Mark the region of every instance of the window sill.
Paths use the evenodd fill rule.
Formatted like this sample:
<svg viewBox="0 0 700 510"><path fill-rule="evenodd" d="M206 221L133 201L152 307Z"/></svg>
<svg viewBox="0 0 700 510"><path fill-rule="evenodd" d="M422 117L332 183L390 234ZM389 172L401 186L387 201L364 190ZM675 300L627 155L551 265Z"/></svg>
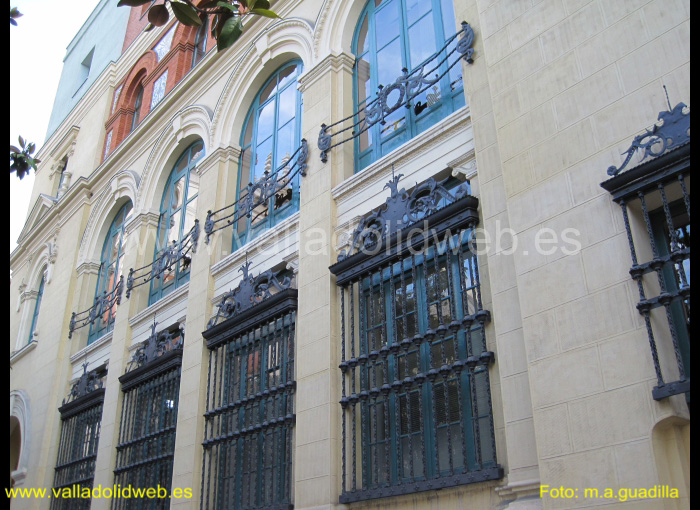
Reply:
<svg viewBox="0 0 700 510"><path fill-rule="evenodd" d="M25 345L21 348L11 354L10 361L11 366L16 362L22 358L27 354L35 349L38 343L37 339L32 341Z"/></svg>
<svg viewBox="0 0 700 510"><path fill-rule="evenodd" d="M497 465L495 466L486 468L479 471L457 474L445 477L411 482L385 487L347 492L339 496L339 503L344 504L375 499L398 496L420 492L442 489L461 485L472 484L492 480L497 480L503 478L504 474L502 466Z"/></svg>
<svg viewBox="0 0 700 510"><path fill-rule="evenodd" d="M109 332L97 338L86 346L71 356L70 359L71 364L74 364L100 348L107 343L111 342L113 332L109 330Z"/></svg>

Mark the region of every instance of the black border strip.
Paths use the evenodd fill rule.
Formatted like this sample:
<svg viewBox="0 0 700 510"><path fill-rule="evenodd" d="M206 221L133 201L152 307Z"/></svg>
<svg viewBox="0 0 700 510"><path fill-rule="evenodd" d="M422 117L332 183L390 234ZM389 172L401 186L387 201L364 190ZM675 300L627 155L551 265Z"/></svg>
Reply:
<svg viewBox="0 0 700 510"><path fill-rule="evenodd" d="M282 315L291 310L296 310L298 301L298 290L291 288L283 290L258 304L210 328L202 332L207 344L207 348L212 350L241 332L252 329L274 317Z"/></svg>
<svg viewBox="0 0 700 510"><path fill-rule="evenodd" d="M427 216L423 220L406 226L390 235L387 241L384 237L378 245L378 253L372 254L360 251L339 262L330 266L329 270L337 277L336 284L341 286L363 274L385 265L387 261L399 258L409 250L417 248L427 241L429 245L433 245L431 237L435 235L440 236L448 230L458 229L468 225L477 225L479 221L478 210L479 200L475 197L468 195ZM424 230L427 224L428 231ZM410 234L410 243L408 238Z"/></svg>

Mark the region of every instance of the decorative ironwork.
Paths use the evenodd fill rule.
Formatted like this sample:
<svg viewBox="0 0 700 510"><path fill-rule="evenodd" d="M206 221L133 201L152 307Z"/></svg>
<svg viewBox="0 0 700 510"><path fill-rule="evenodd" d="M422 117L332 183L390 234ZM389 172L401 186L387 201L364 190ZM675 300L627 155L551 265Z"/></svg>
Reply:
<svg viewBox="0 0 700 510"><path fill-rule="evenodd" d="M151 327L151 335L145 340L141 344L135 351L127 366L126 372L142 367L169 352L182 349L184 342L184 329L181 325L175 332L166 329L156 333L157 323L154 316L154 321Z"/></svg>
<svg viewBox="0 0 700 510"><path fill-rule="evenodd" d="M93 305L85 311L72 313L69 325L69 333L68 338L71 339L73 332L88 325L93 325L100 317L107 316L105 322L109 322L109 318L114 312L116 306L120 305L124 286L123 281L123 275L121 275L115 287L110 292L104 291L102 295L96 296Z"/></svg>
<svg viewBox="0 0 700 510"><path fill-rule="evenodd" d="M292 509L291 473L293 428L295 423L294 404L295 383L294 376L294 347L296 302L296 290L289 288L273 294L266 289L260 291L263 275L271 281L276 280L269 271L256 278L249 277L247 263L242 269L245 277L236 296L228 301L232 314L229 319L203 332L209 351L209 367L203 448L201 509L237 508L244 510L256 508ZM266 296L255 305L257 296Z"/></svg>
<svg viewBox="0 0 700 510"><path fill-rule="evenodd" d="M157 323L154 318L151 335L135 352L125 374L119 378L124 395L119 430L119 438L116 451L115 483L124 487L130 486L136 488L162 487L170 495L181 372L182 349L184 332L181 327L175 334L167 330L156 333ZM167 498L140 499L136 508L167 508ZM115 508L134 508L136 502L121 498L115 501Z"/></svg>
<svg viewBox="0 0 700 510"><path fill-rule="evenodd" d="M215 211L208 210L204 226L205 238L205 243L209 244L210 236L217 231L236 223L240 219L245 217L252 218L251 223L255 222L260 216L267 213L267 208L262 206L266 205L272 197L277 196L280 201L286 200L286 195L289 191L289 187L298 174L305 177L307 166L306 162L308 155L308 145L306 140L302 139L301 144L289 158L283 161L281 165L272 172L265 172L257 181L248 184L245 191L240 194L240 198L229 205ZM225 213L220 218L214 217ZM254 212L259 208L259 212Z"/></svg>
<svg viewBox="0 0 700 510"><path fill-rule="evenodd" d="M356 231L352 248L375 248L379 241L422 218L432 230L427 247L419 252L410 250L412 242L397 240L397 247L368 264L358 252L330 267L340 289L340 338L342 466L340 504L502 478L503 470L497 463L488 371L495 354L487 349L485 326L490 320L490 312L483 307L478 262L470 247L471 233L479 218L472 215L478 202L463 188L452 195L440 182L428 181L409 193L398 189L398 175L387 186L392 193L386 204L372 214Z"/></svg>
<svg viewBox="0 0 700 510"><path fill-rule="evenodd" d="M87 372L88 362L86 362L82 365L84 370L82 375L80 377L72 386L69 395L63 399L63 405L65 405L81 398L96 390L102 389L103 385L103 375L94 370Z"/></svg>
<svg viewBox="0 0 700 510"><path fill-rule="evenodd" d="M608 175L615 176L625 168L637 150L643 151L642 160L648 157L657 157L668 151L690 142L690 114L686 105L680 101L672 110L659 112L658 119L662 124L656 124L650 129L646 129L645 133L636 136L628 149L622 154L628 154L620 167L610 166L607 171Z"/></svg>
<svg viewBox="0 0 700 510"><path fill-rule="evenodd" d="M196 252L200 231L199 220L195 219L194 224L188 234L184 236L180 242L173 240L171 244L159 251L154 258L154 262L136 269L131 268L127 277L126 290L126 297L130 298L131 291L156 279L160 279L166 273L174 271L178 263L182 263L180 270L184 270L188 268L191 262L191 257L190 253L195 254Z"/></svg>
<svg viewBox="0 0 700 510"><path fill-rule="evenodd" d="M385 186L391 193L383 205L361 220L353 233L349 250L341 250L338 256L338 261L345 260L351 253L355 253L361 250L370 251L377 251L378 246L383 240L396 232L422 220L446 205L469 196L469 183L463 183L453 192L444 187L448 179L438 182L431 178L417 186L409 193L404 188L398 189L398 182L404 174L400 174L393 177Z"/></svg>
<svg viewBox="0 0 700 510"><path fill-rule="evenodd" d="M104 395L102 383L105 373L95 370L87 372L88 362L83 364L83 374L73 385L69 394L59 409L62 423L54 479L54 492L61 495L51 499L51 510L74 509L89 509L91 498L80 498L82 491L92 489L101 424Z"/></svg>
<svg viewBox="0 0 700 510"><path fill-rule="evenodd" d="M659 400L673 395L685 393L689 396L690 388L690 199L686 182L690 177L690 114L682 111L686 106L680 103L671 111L660 113L658 118L664 123L637 137L628 151L628 157L618 170L611 166L607 173L616 175L600 184L620 206L625 226L632 262L630 274L638 289L639 299L636 308L644 320L657 382L652 391L653 398ZM632 153L639 148L654 158L625 172L619 172L627 163ZM679 377L669 383L663 376L674 364ZM631 214L641 220L642 232L632 227ZM638 252L651 254L651 260L640 262ZM660 204L651 209L648 204ZM669 196L676 198L670 202Z"/></svg>
<svg viewBox="0 0 700 510"><path fill-rule="evenodd" d="M462 29L447 40L444 46L423 64L410 72L404 67L401 75L392 83L386 86L380 85L375 99L360 104L357 111L350 116L330 125L322 124L318 139L318 146L322 162L327 162L327 154L330 149L356 138L377 123L384 124L387 116L401 107L411 108L411 101L434 86L462 59L469 63L473 63L473 50L474 32L469 23L461 22ZM420 113L426 106L418 102L414 107L416 114ZM388 97L394 92L398 92L398 98L394 99ZM342 127L348 120L352 120L352 124ZM334 143L334 137L343 137ZM456 38L458 42L450 48Z"/></svg>
<svg viewBox="0 0 700 510"><path fill-rule="evenodd" d="M282 276L281 272L274 273L270 270L265 271L254 277L248 272L252 263L247 262L239 269L243 274L243 278L237 287L223 295L217 307L217 314L207 322L207 330L213 327L221 321L229 319L257 305L281 291L291 288L292 282L290 276Z"/></svg>

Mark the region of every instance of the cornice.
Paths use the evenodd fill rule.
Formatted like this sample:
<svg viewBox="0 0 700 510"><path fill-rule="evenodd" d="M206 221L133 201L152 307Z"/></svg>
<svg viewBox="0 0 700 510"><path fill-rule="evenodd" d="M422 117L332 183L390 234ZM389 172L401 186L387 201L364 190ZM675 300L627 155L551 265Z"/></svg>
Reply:
<svg viewBox="0 0 700 510"><path fill-rule="evenodd" d="M10 363L11 367L15 363L21 359L30 352L34 350L38 344L38 340L33 340L26 344L18 350L11 353L10 358Z"/></svg>
<svg viewBox="0 0 700 510"><path fill-rule="evenodd" d="M88 345L78 351L74 354L70 356L70 361L72 365L84 360L92 353L98 350L106 344L111 342L113 335L113 331L111 331L100 337Z"/></svg>
<svg viewBox="0 0 700 510"><path fill-rule="evenodd" d="M78 266L76 270L77 276L81 276L84 274L98 274L100 266L100 262L89 261L83 263Z"/></svg>
<svg viewBox="0 0 700 510"><path fill-rule="evenodd" d="M128 322L132 329L144 321L152 320L158 313L181 299L186 298L189 288L189 281L177 289L166 296L160 299L140 312L129 318Z"/></svg>
<svg viewBox="0 0 700 510"><path fill-rule="evenodd" d="M128 221L125 225L125 232L127 236L138 230L143 226L147 226L156 227L158 226L159 217L160 217L158 213L147 211L136 215Z"/></svg>
<svg viewBox="0 0 700 510"><path fill-rule="evenodd" d="M239 146L229 146L227 147L217 147L214 151L207 155L205 157L202 161L197 164L196 168L200 176L204 176L208 171L219 163L229 162L237 164L239 162L241 151Z"/></svg>
<svg viewBox="0 0 700 510"><path fill-rule="evenodd" d="M299 211L256 238L250 242L246 244L211 266L210 271L212 275L215 279L231 267L239 266L243 264L248 255L267 243L272 239L285 235L291 232L299 230Z"/></svg>
<svg viewBox="0 0 700 510"><path fill-rule="evenodd" d="M457 130L466 128L470 119L470 114L468 106L464 106L450 115L367 167L342 182L332 189L332 195L336 202L341 203L349 198L360 190L367 188L386 178L387 170L391 165L404 166L429 150L434 150L435 143L453 137ZM467 157L464 155L454 161L459 161Z"/></svg>

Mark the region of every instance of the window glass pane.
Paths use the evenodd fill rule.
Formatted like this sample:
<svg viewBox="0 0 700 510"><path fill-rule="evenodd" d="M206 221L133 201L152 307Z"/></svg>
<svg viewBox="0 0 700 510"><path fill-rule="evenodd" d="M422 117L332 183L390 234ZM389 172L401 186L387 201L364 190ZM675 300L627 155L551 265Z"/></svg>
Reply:
<svg viewBox="0 0 700 510"><path fill-rule="evenodd" d="M424 17L408 30L408 36L410 51L410 69L414 68L419 65L437 51L432 14Z"/></svg>
<svg viewBox="0 0 700 510"><path fill-rule="evenodd" d="M168 71L166 70L154 83L150 106L150 109L152 109L164 98L166 88L167 76Z"/></svg>
<svg viewBox="0 0 700 510"><path fill-rule="evenodd" d="M189 175L188 187L187 192L187 200L190 201L197 196L200 184L200 178L199 174L195 171L191 171Z"/></svg>
<svg viewBox="0 0 700 510"><path fill-rule="evenodd" d="M265 171L270 171L272 167L272 145L273 141L271 136L261 143L259 142L257 147L256 154L255 169L254 180L257 181L262 176Z"/></svg>
<svg viewBox="0 0 700 510"><path fill-rule="evenodd" d="M257 135L258 145L262 139L263 140L272 135L274 129L275 115L275 101L271 101L261 108L258 118Z"/></svg>
<svg viewBox="0 0 700 510"><path fill-rule="evenodd" d="M175 30L177 23L171 27L168 31L160 40L153 49L156 55L157 61L160 61L165 55L170 50Z"/></svg>
<svg viewBox="0 0 700 510"><path fill-rule="evenodd" d="M278 90L282 89L291 82L296 79L297 75L297 64L292 64L280 71L278 79L279 83Z"/></svg>
<svg viewBox="0 0 700 510"><path fill-rule="evenodd" d="M288 161L293 152L296 150L295 143L295 122L292 120L278 130L277 139L277 156L274 167L276 169L283 164L283 162Z"/></svg>
<svg viewBox="0 0 700 510"><path fill-rule="evenodd" d="M399 0L393 0L384 3L381 8L376 11L375 18L375 28L377 49L382 48L394 38L399 35L399 13L398 6Z"/></svg>
<svg viewBox="0 0 700 510"><path fill-rule="evenodd" d="M431 2L424 0L406 0L406 4L407 20L409 26L413 25L419 18L428 12L431 8Z"/></svg>
<svg viewBox="0 0 700 510"><path fill-rule="evenodd" d="M181 176L176 182L174 186L172 200L170 208L174 211L179 208L182 204L184 199L184 194L185 176Z"/></svg>
<svg viewBox="0 0 700 510"><path fill-rule="evenodd" d="M382 85L387 86L394 82L402 73L403 65L400 56L400 40L396 38L393 42L377 53L377 73L378 83ZM388 99L387 103L391 104L391 99Z"/></svg>
<svg viewBox="0 0 700 510"><path fill-rule="evenodd" d="M280 94L278 102L278 125L282 125L286 123L296 115L296 102L297 90L293 87L290 86Z"/></svg>

